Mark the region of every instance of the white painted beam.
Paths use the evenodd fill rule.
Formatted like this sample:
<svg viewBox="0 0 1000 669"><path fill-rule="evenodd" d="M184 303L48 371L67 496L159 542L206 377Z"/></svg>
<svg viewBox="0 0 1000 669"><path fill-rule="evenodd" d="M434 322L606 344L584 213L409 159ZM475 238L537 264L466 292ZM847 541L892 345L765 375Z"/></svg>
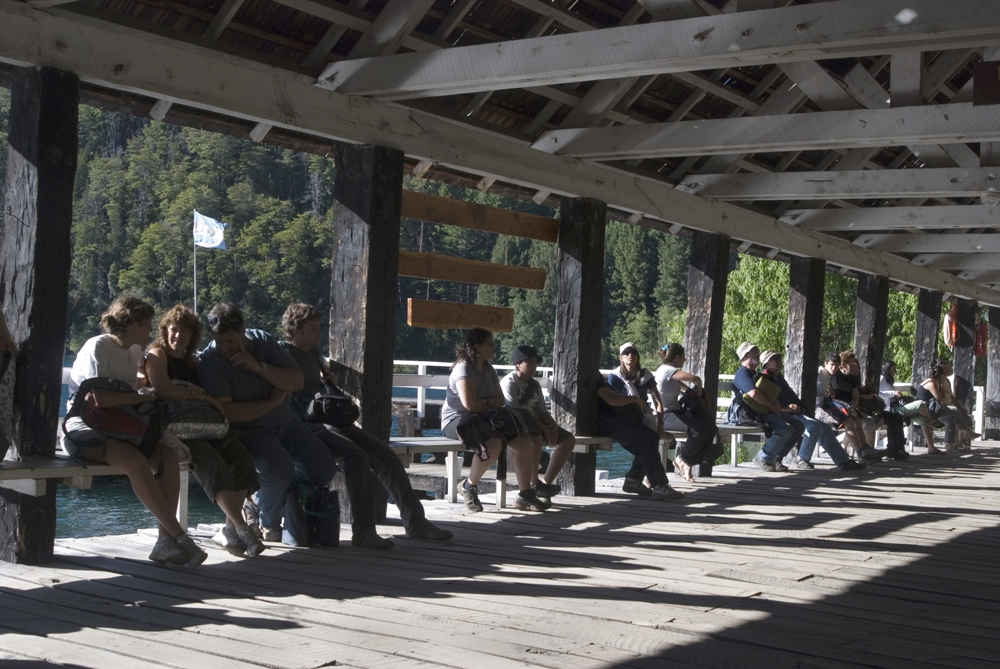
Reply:
<svg viewBox="0 0 1000 669"><path fill-rule="evenodd" d="M978 254L987 253L1000 254L1000 234L862 234L854 240L854 244L870 249L895 253L933 253Z"/></svg>
<svg viewBox="0 0 1000 669"><path fill-rule="evenodd" d="M321 84L338 92L392 98L446 95L556 83L862 55L878 55L900 51L974 47L1000 40L1000 8L991 0L953 0L945 4L937 0L839 0L836 12L822 4L669 21L449 49L442 53L412 53L331 64L324 73ZM919 19L904 23L905 10L918 12Z"/></svg>
<svg viewBox="0 0 1000 669"><path fill-rule="evenodd" d="M1000 307L1000 293L942 272L919 267L897 257L860 248L846 241L781 223L766 215L693 196L654 179L538 152L502 137L414 110L323 90L297 80L285 73L219 55L208 55L194 48L116 25L84 21L70 16L52 15L11 0L0 0L0 23L5 29L0 45L0 61L17 65L42 64L73 72L91 84L167 100L188 106L328 139L382 145L473 174L498 176L508 183L536 189L547 188L560 195L596 198L622 211L646 214L641 224L668 232L674 224L731 235L736 239L779 249L794 255L822 258L838 266L889 276L900 283L956 294Z"/></svg>
<svg viewBox="0 0 1000 669"><path fill-rule="evenodd" d="M769 116L577 129L546 131L532 147L559 155L595 160L610 160L758 152L873 147L1000 140L1000 106L973 106L967 103L955 105L934 105L896 109L859 110L796 114L777 117Z"/></svg>
<svg viewBox="0 0 1000 669"><path fill-rule="evenodd" d="M679 189L707 198L724 201L859 199L880 198L955 197L977 196L986 191L1000 190L1000 168L976 168L971 169L955 168L890 170L871 170L753 174L705 174L689 176L678 184Z"/></svg>
<svg viewBox="0 0 1000 669"><path fill-rule="evenodd" d="M159 100L151 107L149 114L150 118L157 121L162 121L165 117L173 103L165 100Z"/></svg>
<svg viewBox="0 0 1000 669"><path fill-rule="evenodd" d="M780 220L804 229L819 230L859 231L868 230L877 231L899 229L951 229L1000 227L1000 208L981 205L959 205L954 206L902 207L888 207L841 209L810 209L788 210Z"/></svg>
<svg viewBox="0 0 1000 669"><path fill-rule="evenodd" d="M1000 266L1000 253L969 254L965 253L931 253L915 256L911 262L916 265L931 268L946 270L994 270Z"/></svg>
<svg viewBox="0 0 1000 669"><path fill-rule="evenodd" d="M262 122L258 122L249 134L250 138L255 142L260 143L273 128L273 124Z"/></svg>

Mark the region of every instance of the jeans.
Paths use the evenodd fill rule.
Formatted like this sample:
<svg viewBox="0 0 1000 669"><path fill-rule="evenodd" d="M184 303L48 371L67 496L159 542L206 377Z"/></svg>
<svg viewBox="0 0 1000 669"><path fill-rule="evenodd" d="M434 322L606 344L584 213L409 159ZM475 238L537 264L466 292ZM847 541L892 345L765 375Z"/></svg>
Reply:
<svg viewBox="0 0 1000 669"><path fill-rule="evenodd" d="M597 419L597 435L610 437L635 457L625 478L641 480L644 476L648 477L652 486L667 485L667 476L659 454L659 438L656 432L623 416L598 413Z"/></svg>
<svg viewBox="0 0 1000 669"><path fill-rule="evenodd" d="M307 424L295 418L277 426L240 429L238 423L236 428L239 439L252 457L259 476L260 488L256 494L260 511L260 523L264 528L273 529L280 528L283 515L285 496L297 474L309 486L326 487L331 484L336 468L333 457L322 441L316 437Z"/></svg>
<svg viewBox="0 0 1000 669"><path fill-rule="evenodd" d="M402 523L408 532L418 530L426 521L424 510L419 498L412 488L406 469L395 453L387 446L355 425L339 431L367 454L369 465L377 480L381 482L400 511Z"/></svg>
<svg viewBox="0 0 1000 669"><path fill-rule="evenodd" d="M308 429L325 445L332 457L342 458L347 491L352 511L352 534L357 537L375 530L376 522L376 501L374 485L368 454L358 445L339 431L328 429L325 425L317 423L305 423Z"/></svg>
<svg viewBox="0 0 1000 669"><path fill-rule="evenodd" d="M886 431L887 451L901 453L905 453L906 447L906 439L904 425L904 418L895 412L889 411L882 411L881 416L885 425Z"/></svg>
<svg viewBox="0 0 1000 669"><path fill-rule="evenodd" d="M838 441L835 432L830 426L804 414L792 414L792 420L802 424L804 428L802 439L798 451L798 457L806 462L811 461L817 442L829 454L835 465L841 465L849 459L848 455Z"/></svg>
<svg viewBox="0 0 1000 669"><path fill-rule="evenodd" d="M767 462L772 462L785 456L798 442L804 432L804 425L794 420L794 414L782 412L779 417L770 412L762 416L763 420L772 429L772 434L762 448L758 457Z"/></svg>

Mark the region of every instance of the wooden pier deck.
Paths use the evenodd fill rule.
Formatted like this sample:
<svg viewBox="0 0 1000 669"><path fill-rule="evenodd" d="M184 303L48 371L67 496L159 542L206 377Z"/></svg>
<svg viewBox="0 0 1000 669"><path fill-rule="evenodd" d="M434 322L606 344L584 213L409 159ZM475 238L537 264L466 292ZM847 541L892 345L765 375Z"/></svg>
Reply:
<svg viewBox="0 0 1000 669"><path fill-rule="evenodd" d="M651 502L609 492L594 498L557 499L557 509L540 515L507 510L470 515L444 502L428 502L431 517L457 534L447 546L400 538L392 552L373 552L345 546L323 550L272 548L259 558L239 561L218 550L198 569L158 567L145 560L153 538L143 534L58 541L56 561L42 568L0 564L0 665L7 667L181 668L278 667L464 668L787 667L986 668L1000 664L1000 447L993 443L961 455L915 456L908 462L877 465L864 475L847 477L827 468L779 475L719 468L712 482L679 486L690 494L682 503Z"/></svg>

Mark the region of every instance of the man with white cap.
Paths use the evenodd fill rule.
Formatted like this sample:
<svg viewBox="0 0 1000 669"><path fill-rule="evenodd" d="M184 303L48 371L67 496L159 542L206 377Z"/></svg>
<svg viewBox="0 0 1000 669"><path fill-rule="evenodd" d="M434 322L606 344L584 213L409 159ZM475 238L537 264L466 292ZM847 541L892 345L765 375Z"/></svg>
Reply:
<svg viewBox="0 0 1000 669"><path fill-rule="evenodd" d="M864 470L866 466L851 459L837 440L835 433L831 427L805 414L805 406L802 401L791 388L782 374L782 355L774 351L765 351L760 358L763 372L781 389L776 398L783 411L791 420L803 424L804 432L793 465L800 469L814 469L811 459L818 442L828 454L841 471L857 471Z"/></svg>
<svg viewBox="0 0 1000 669"><path fill-rule="evenodd" d="M756 370L760 362L760 352L757 346L749 342L744 342L736 349L740 360L740 366L733 380L733 391L734 401L741 401L759 417L771 430L771 435L753 461L756 466L765 471L788 471L781 461L783 457L800 439L804 430L804 425L791 419L791 415L783 412L777 396L780 389L774 383L757 383Z"/></svg>

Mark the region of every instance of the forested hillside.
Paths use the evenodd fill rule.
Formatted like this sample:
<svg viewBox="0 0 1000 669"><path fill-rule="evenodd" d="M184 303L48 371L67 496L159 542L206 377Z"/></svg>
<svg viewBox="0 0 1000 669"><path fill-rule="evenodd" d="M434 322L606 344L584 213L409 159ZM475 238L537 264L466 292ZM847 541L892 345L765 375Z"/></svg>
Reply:
<svg viewBox="0 0 1000 669"><path fill-rule="evenodd" d="M224 298L242 305L250 324L276 332L286 303L297 299L328 308L334 161L201 131L80 107L80 154L77 174L68 345L73 351L97 331L97 317L115 296L126 291L141 295L161 308L193 299L192 209L227 223L227 250L198 250L198 300L202 308ZM498 362L507 362L513 346L531 342L546 354L553 349L556 245L404 219L401 243L403 248L443 253L474 259L541 267L549 271L545 290L536 291L400 278L398 359L451 360L460 332L408 328L404 323L407 296L508 306L515 308L515 333L499 337ZM621 341L635 341L649 366L658 345L683 338L688 246L685 240L620 222L610 222L607 230L604 310L605 364L611 365ZM788 295L788 267L780 262L734 255L726 311L723 371L735 371L735 345L748 338L764 348L783 349ZM823 351L842 350L852 345L855 281L828 273ZM901 379L908 375L913 338L915 297L894 293L891 301L889 354L899 363ZM547 207L408 177L404 187L549 216L559 213ZM0 128L6 133L9 91L0 88ZM5 133L0 150L6 151Z"/></svg>

